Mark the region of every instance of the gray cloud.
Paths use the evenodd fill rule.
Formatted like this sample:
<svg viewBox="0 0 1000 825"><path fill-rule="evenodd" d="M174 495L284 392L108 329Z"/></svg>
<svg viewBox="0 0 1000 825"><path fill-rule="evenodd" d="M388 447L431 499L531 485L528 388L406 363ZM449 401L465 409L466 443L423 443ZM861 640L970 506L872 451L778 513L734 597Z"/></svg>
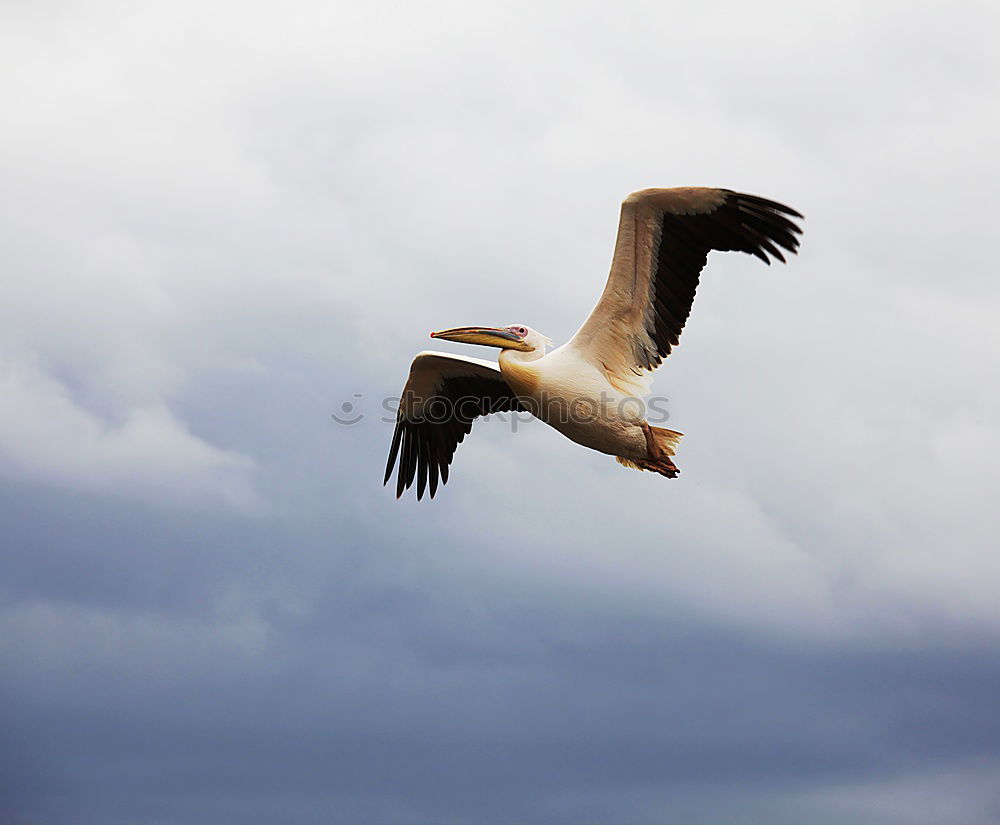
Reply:
<svg viewBox="0 0 1000 825"><path fill-rule="evenodd" d="M132 548L101 577L89 564L90 579L42 557L75 584L4 608L7 729L11 748L4 759L14 805L47 821L74 815L85 797L93 821L161 818L197 821L221 816L261 822L285 809L302 821L366 817L389 821L456 821L482 815L489 821L598 821L623 810L640 822L719 816L735 816L731 804L768 812L779 822L844 815L880 822L879 795L906 785L906 777L965 771L985 812L998 803L992 786L977 786L985 770L994 772L996 636L966 634L964 643L847 647L785 641L691 616L684 608L667 608L661 616L618 600L585 600L565 589L528 583L518 590L411 547L384 546L375 560L367 537L345 537L332 549L326 531L294 531L292 558L280 546L289 532L254 530L244 522L189 524L175 533L155 514L130 527L109 504L68 511L65 527L94 535L96 544ZM305 574L320 581L304 593ZM5 570L4 580L25 587Z"/></svg>

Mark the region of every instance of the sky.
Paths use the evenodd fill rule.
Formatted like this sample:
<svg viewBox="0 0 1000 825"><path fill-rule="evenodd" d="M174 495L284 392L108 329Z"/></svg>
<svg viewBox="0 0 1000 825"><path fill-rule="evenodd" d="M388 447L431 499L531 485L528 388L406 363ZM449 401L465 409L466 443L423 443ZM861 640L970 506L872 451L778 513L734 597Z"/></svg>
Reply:
<svg viewBox="0 0 1000 825"><path fill-rule="evenodd" d="M1000 492L1000 289L993 260L1000 165L1000 12L993 3L214 3L45 0L0 8L0 646L0 819L21 825L424 824L836 825L1000 824L1000 562L996 498ZM806 215L801 253L781 267L722 253L711 257L681 344L657 373L653 390L684 437L677 481L628 470L534 422L504 414L479 422L456 456L451 481L433 501L398 500L381 484L394 400L429 330L462 325L528 324L559 343L571 336L604 287L622 197L637 188L713 184L778 199ZM491 358L494 353L445 342L434 348Z"/></svg>

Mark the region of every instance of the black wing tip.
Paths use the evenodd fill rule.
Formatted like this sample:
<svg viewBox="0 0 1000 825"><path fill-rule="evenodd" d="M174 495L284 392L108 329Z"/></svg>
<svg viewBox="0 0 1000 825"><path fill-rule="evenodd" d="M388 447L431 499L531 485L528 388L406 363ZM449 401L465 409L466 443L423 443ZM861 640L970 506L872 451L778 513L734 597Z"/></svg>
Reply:
<svg viewBox="0 0 1000 825"><path fill-rule="evenodd" d="M736 192L732 190L725 190L729 196L738 203L752 204L758 207L762 207L779 213L799 218L804 220L804 215L796 210L784 204L759 196L746 193Z"/></svg>
<svg viewBox="0 0 1000 825"><path fill-rule="evenodd" d="M436 482L433 486L433 490L429 484L425 489L421 489L418 481L416 492L416 500L420 501L426 492L428 499L433 500L437 492L439 484L442 486L448 482L445 478L441 478L440 482ZM397 488L395 498L397 501L401 499L404 493L413 486L412 481L403 485L401 478L397 483ZM387 484L389 479L387 477L383 483L384 488Z"/></svg>
<svg viewBox="0 0 1000 825"><path fill-rule="evenodd" d="M383 480L383 487L387 486L396 469L396 500L400 500L406 491L416 484L416 500L421 501L426 491L429 498L433 499L439 486L448 482L447 463L434 453L430 444L426 444L412 426L417 422L399 420L397 424ZM452 459L448 456L447 462Z"/></svg>
<svg viewBox="0 0 1000 825"><path fill-rule="evenodd" d="M796 236L804 234L802 228L786 216L790 216L804 220L804 216L796 210L784 204L758 196L726 190L732 207L744 211L749 220L752 216L765 223L762 228L758 223L755 232L762 234L767 243L762 243L758 240L751 252L770 266L771 261L766 253L783 263L788 263L778 247L791 254L798 254L799 240Z"/></svg>

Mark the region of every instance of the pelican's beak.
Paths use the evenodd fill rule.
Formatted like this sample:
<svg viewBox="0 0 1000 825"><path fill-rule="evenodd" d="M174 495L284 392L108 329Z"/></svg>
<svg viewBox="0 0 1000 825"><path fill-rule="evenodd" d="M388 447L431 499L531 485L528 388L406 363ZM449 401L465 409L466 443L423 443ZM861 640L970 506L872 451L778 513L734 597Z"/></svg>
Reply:
<svg viewBox="0 0 1000 825"><path fill-rule="evenodd" d="M527 344L517 335L505 329L484 327L460 327L431 333L430 337L459 342L526 351L530 351L534 348Z"/></svg>

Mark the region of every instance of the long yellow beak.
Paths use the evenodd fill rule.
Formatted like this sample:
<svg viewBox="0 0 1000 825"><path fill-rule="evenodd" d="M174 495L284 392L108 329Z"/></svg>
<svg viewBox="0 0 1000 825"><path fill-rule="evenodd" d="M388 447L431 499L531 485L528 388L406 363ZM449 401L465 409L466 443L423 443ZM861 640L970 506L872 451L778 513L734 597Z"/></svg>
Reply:
<svg viewBox="0 0 1000 825"><path fill-rule="evenodd" d="M506 329L483 327L459 327L430 333L430 337L459 342L525 351L529 351L534 348L525 343L522 338Z"/></svg>

